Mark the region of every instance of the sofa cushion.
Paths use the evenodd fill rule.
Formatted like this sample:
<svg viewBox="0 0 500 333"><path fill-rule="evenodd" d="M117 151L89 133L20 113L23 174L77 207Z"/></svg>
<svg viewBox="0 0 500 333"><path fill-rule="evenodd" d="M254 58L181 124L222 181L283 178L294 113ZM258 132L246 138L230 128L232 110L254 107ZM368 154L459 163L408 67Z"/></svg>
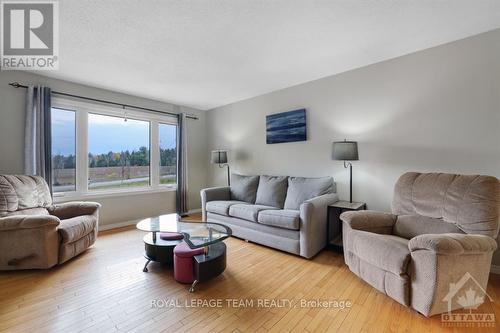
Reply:
<svg viewBox="0 0 500 333"><path fill-rule="evenodd" d="M207 213L207 221L212 222L221 223L230 227L232 231L233 236L260 244L278 249L295 254L300 255L300 231L273 227L237 218L219 215L212 213Z"/></svg>
<svg viewBox="0 0 500 333"><path fill-rule="evenodd" d="M58 231L61 236L63 244L75 242L76 241L92 232L96 228L97 222L97 217L90 215L84 215L68 219L62 220L58 227Z"/></svg>
<svg viewBox="0 0 500 333"><path fill-rule="evenodd" d="M260 234L264 237L270 235L282 238L286 238L294 240L300 240L300 231L274 227L234 217L228 216L224 216L208 212L207 215L207 221L212 222L221 223L230 227L237 226L242 228L251 230L254 235ZM233 231L232 235L238 237L242 237L239 235Z"/></svg>
<svg viewBox="0 0 500 333"><path fill-rule="evenodd" d="M258 220L258 213L263 210L268 210L275 209L275 210L279 209L274 207L261 205L239 204L235 204L230 206L229 211L229 216L235 217L255 222L259 221Z"/></svg>
<svg viewBox="0 0 500 333"><path fill-rule="evenodd" d="M261 210L258 215L258 222L262 224L283 228L294 230L299 230L300 226L300 212L296 210Z"/></svg>
<svg viewBox="0 0 500 333"><path fill-rule="evenodd" d="M393 228L392 234L408 239L424 234L458 233L463 234L464 232L458 228L455 224L438 219L416 215L399 215Z"/></svg>
<svg viewBox="0 0 500 333"><path fill-rule="evenodd" d="M257 189L259 181L259 176L248 176L236 174L231 174L231 200L242 201L253 204L255 203Z"/></svg>
<svg viewBox="0 0 500 333"><path fill-rule="evenodd" d="M287 190L288 182L288 176L269 176L261 175L259 181L255 203L257 204L283 208L285 200Z"/></svg>
<svg viewBox="0 0 500 333"><path fill-rule="evenodd" d="M242 204L246 203L242 201L230 200L218 200L214 201L210 201L206 203L206 211L222 215L228 216L229 212L229 208L231 205L238 204Z"/></svg>
<svg viewBox="0 0 500 333"><path fill-rule="evenodd" d="M350 235L351 249L349 250L361 259L361 260L379 268L397 275L407 274L408 265L410 260L410 252L408 246L408 240L398 236L372 233L363 231L353 230Z"/></svg>
<svg viewBox="0 0 500 333"><path fill-rule="evenodd" d="M300 206L304 201L322 195L334 192L334 185L332 177L311 178L295 177L288 177L288 188L284 205L284 209L299 210Z"/></svg>

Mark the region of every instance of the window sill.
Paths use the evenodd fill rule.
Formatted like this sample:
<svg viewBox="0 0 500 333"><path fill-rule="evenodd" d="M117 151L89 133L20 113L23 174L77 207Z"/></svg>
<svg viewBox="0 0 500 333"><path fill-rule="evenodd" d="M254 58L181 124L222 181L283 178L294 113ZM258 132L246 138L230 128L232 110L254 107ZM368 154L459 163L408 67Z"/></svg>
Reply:
<svg viewBox="0 0 500 333"><path fill-rule="evenodd" d="M61 203L71 201L88 200L95 199L112 197L133 196L166 192L176 192L176 187L166 187L146 188L139 188L131 190L132 189L117 191L95 191L84 193L76 193L76 192L60 194L56 193L53 198L53 203Z"/></svg>

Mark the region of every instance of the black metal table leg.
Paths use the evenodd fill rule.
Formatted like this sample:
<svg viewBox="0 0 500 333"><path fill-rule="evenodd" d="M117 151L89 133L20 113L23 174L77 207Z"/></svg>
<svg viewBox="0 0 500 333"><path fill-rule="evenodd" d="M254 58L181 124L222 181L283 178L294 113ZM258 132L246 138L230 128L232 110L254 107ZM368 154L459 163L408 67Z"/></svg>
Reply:
<svg viewBox="0 0 500 333"><path fill-rule="evenodd" d="M149 259L147 259L147 261L144 266L143 271L144 272L148 272L148 267L147 269L148 264L152 261Z"/></svg>

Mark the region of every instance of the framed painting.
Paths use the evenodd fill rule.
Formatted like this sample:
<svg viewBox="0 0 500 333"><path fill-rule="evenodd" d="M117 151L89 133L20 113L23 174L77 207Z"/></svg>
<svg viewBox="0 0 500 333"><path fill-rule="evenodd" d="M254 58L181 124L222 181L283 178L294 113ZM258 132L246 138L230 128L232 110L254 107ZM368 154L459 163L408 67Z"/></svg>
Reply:
<svg viewBox="0 0 500 333"><path fill-rule="evenodd" d="M301 141L307 141L306 124L306 109L300 109L291 111L274 114L266 116L266 143L270 144Z"/></svg>

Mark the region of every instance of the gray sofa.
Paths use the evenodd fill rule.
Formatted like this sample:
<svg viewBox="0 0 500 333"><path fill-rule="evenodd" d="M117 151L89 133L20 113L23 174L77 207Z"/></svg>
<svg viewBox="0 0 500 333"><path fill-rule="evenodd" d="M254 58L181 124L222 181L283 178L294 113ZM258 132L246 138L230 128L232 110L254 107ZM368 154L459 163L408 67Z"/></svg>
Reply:
<svg viewBox="0 0 500 333"><path fill-rule="evenodd" d="M471 282L473 291L486 290L492 256L497 246L495 239L499 230L500 184L496 177L431 173L420 173L411 172L401 175L395 186L391 213L370 211L346 212L342 214L344 251L345 260L351 271L371 285L400 303L428 316L458 309L463 307L459 297L463 295L468 286L462 283ZM457 290L458 286L463 286L463 290Z"/></svg>
<svg viewBox="0 0 500 333"><path fill-rule="evenodd" d="M222 223L231 227L234 236L308 258L312 257L325 247L326 239L327 206L339 200L335 192L335 185L332 177L314 178L291 177L285 176L246 176L234 174L231 177L232 187L219 187L203 189L201 193L203 221Z"/></svg>

